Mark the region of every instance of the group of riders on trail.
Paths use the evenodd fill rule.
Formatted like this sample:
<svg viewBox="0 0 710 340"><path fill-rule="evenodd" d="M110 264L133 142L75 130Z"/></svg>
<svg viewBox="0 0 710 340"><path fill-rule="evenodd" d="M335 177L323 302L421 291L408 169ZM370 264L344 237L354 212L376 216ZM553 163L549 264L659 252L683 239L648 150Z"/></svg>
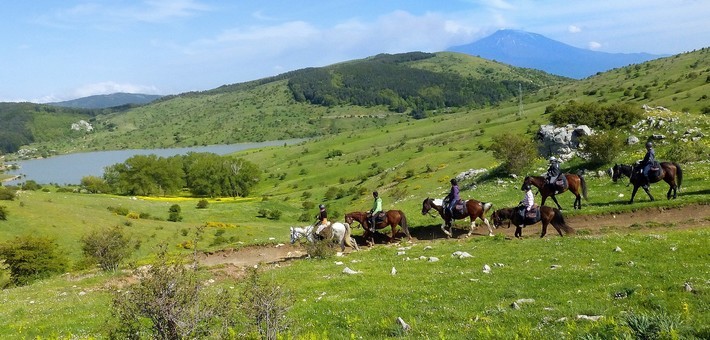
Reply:
<svg viewBox="0 0 710 340"><path fill-rule="evenodd" d="M524 182L520 189L524 192L523 198L519 203L515 210L522 220L530 221L532 223L540 220L540 212L539 207L534 201L534 196L531 185L527 182ZM554 195L566 191L568 187L567 178L562 173L560 166L560 160L553 156L549 158L549 166L546 173L544 185L548 187ZM459 215L465 215L465 206L460 198L460 191L457 179L453 177L450 181L451 187L449 192L443 200L444 214L449 217L454 218ZM646 149L646 153L643 160L639 161L634 169L633 175L643 176L643 187L647 189L650 182L649 177L651 170L657 168L658 164L655 159L655 153L653 149L653 143L649 141L645 145ZM372 191L373 204L371 209L367 213L367 225L362 226L374 234L378 215L383 212L382 205L382 200L377 191ZM316 221L312 226L318 226L315 232L316 235L321 235L321 233L329 224L325 205L319 204L319 212L316 216Z"/></svg>

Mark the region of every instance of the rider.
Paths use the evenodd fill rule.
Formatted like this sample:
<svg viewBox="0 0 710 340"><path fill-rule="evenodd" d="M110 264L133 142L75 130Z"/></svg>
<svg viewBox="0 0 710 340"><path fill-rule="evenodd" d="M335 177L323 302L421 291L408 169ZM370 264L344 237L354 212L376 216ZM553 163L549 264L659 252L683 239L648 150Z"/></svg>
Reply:
<svg viewBox="0 0 710 340"><path fill-rule="evenodd" d="M325 206L326 205L320 204L319 207L319 212L316 216L316 220L315 224L319 226L318 227L316 231L316 235L320 235L320 232L328 225L327 216L327 212Z"/></svg>
<svg viewBox="0 0 710 340"><path fill-rule="evenodd" d="M555 157L553 156L549 158L550 165L547 171L547 175L546 176L548 185L556 189L555 182L561 173L560 167L559 164L559 160ZM555 193L557 193L556 190Z"/></svg>
<svg viewBox="0 0 710 340"><path fill-rule="evenodd" d="M525 212L529 212L532 208L534 204L534 196L532 192L530 184L524 183L521 188L522 191L525 191L525 195L521 201L520 201L519 205L522 209L520 211L524 218L524 214L523 209Z"/></svg>
<svg viewBox="0 0 710 340"><path fill-rule="evenodd" d="M373 191L372 195L373 195L374 200L373 201L373 206L371 210L369 211L370 215L370 222L369 220L370 226L370 230L371 232L375 232L375 220L376 214L382 211L382 201L377 191Z"/></svg>
<svg viewBox="0 0 710 340"><path fill-rule="evenodd" d="M653 149L653 143L649 140L645 145L647 151L640 165L642 166L642 173L645 179L644 187L647 188L649 183L649 172L651 167L655 162L655 153Z"/></svg>
<svg viewBox="0 0 710 340"><path fill-rule="evenodd" d="M446 196L445 200L448 200L448 204L447 209L449 213L449 215L453 217L454 213L453 215L454 208L456 204L459 200L460 199L459 194L459 187L458 187L456 178L452 178L450 181L451 185L450 193Z"/></svg>

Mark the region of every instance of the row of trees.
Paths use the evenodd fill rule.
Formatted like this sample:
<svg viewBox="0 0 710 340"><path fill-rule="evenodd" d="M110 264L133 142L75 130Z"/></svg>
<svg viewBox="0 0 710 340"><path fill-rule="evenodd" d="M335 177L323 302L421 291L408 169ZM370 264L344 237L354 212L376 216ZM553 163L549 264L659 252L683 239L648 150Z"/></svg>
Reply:
<svg viewBox="0 0 710 340"><path fill-rule="evenodd" d="M102 179L90 176L84 177L82 181L82 187L90 192L110 192L123 195L160 195L175 194L186 188L194 195L214 197L225 196L235 197L248 195L252 187L260 180L261 172L257 165L243 159L230 156L222 156L211 153L196 153L192 152L185 155L179 155L168 157L159 157L155 155L135 155L124 162L115 164L106 168Z"/></svg>

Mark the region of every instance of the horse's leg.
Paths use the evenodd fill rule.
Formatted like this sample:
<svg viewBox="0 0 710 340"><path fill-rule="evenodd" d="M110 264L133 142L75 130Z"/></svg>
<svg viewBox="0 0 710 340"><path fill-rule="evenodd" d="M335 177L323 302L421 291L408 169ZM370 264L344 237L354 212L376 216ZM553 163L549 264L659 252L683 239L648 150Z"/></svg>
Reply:
<svg viewBox="0 0 710 340"><path fill-rule="evenodd" d="M541 192L542 199L541 200L541 204L539 205L543 206L545 203L548 196L544 194Z"/></svg>
<svg viewBox="0 0 710 340"><path fill-rule="evenodd" d="M390 225L391 231L391 236L389 241L390 243L394 242L397 228L397 225Z"/></svg>
<svg viewBox="0 0 710 340"><path fill-rule="evenodd" d="M631 200L630 198L629 204L633 203L634 199L635 196L639 187L640 186L634 185L634 187L632 193Z"/></svg>
<svg viewBox="0 0 710 340"><path fill-rule="evenodd" d="M478 228L477 227L474 216L470 216L471 224L469 230L469 231L466 237L470 237L472 234L474 229Z"/></svg>
<svg viewBox="0 0 710 340"><path fill-rule="evenodd" d="M540 238L542 238L546 235L547 229L547 228L549 221L542 220L542 229L541 233Z"/></svg>
<svg viewBox="0 0 710 340"><path fill-rule="evenodd" d="M521 238L522 236L522 227L516 225L516 229L514 235L517 238Z"/></svg>
<svg viewBox="0 0 710 340"><path fill-rule="evenodd" d="M489 231L489 236L494 236L493 231L493 229L490 224L488 219L487 218L483 218L483 221L486 225Z"/></svg>
<svg viewBox="0 0 710 340"><path fill-rule="evenodd" d="M452 233L446 230L446 226L447 224L446 219L445 221L441 226L442 231L446 234L449 239L452 235Z"/></svg>
<svg viewBox="0 0 710 340"><path fill-rule="evenodd" d="M646 192L649 197L651 201L654 201L654 197L651 194L648 186L644 186L646 187L643 187L644 191Z"/></svg>
<svg viewBox="0 0 710 340"><path fill-rule="evenodd" d="M580 209L581 211L581 195L577 193L575 193L575 197L576 197L574 204L574 208L576 209Z"/></svg>
<svg viewBox="0 0 710 340"><path fill-rule="evenodd" d="M558 209L562 210L562 208L558 202L555 195L551 195L551 197L555 203L557 205Z"/></svg>

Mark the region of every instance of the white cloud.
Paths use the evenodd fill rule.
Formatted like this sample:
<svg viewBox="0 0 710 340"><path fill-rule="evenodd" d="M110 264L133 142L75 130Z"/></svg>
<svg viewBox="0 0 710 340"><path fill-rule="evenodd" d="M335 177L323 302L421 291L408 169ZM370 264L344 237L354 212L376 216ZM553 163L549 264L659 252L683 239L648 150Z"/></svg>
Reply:
<svg viewBox="0 0 710 340"><path fill-rule="evenodd" d="M602 44L598 42L592 41L591 40L588 44L588 48L592 50L597 50L601 48L602 46Z"/></svg>
<svg viewBox="0 0 710 340"><path fill-rule="evenodd" d="M128 93L157 94L159 93L157 88L153 86L139 85L124 83L118 83L110 81L104 82L83 85L73 91L73 97L78 98L90 96L94 95L109 94L120 92Z"/></svg>
<svg viewBox="0 0 710 340"><path fill-rule="evenodd" d="M568 32L573 33L578 33L582 31L583 30L579 27L574 25L570 25L568 28Z"/></svg>

